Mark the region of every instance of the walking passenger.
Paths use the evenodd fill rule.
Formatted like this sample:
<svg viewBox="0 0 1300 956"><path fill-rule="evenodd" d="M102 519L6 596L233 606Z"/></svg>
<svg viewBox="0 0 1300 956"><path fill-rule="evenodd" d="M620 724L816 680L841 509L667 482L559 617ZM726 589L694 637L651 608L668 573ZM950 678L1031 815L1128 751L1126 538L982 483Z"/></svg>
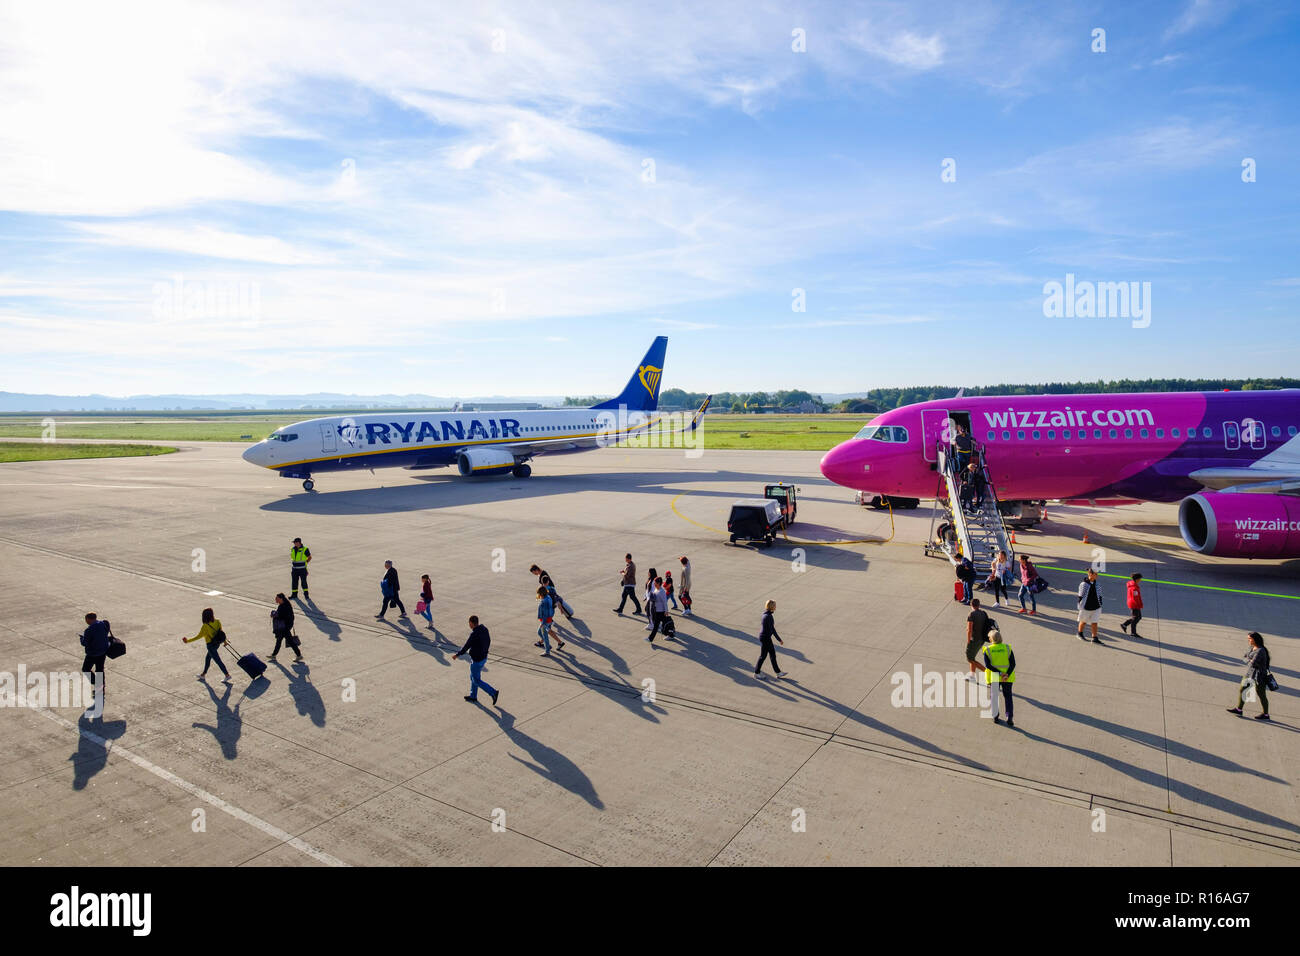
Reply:
<svg viewBox="0 0 1300 956"><path fill-rule="evenodd" d="M1023 614L1028 613L1032 615L1036 615L1036 593L1034 589L1034 582L1038 576L1037 572L1029 558L1022 554L1019 558L1019 572L1020 586L1018 592L1018 598L1021 606L1019 613ZM1031 603L1031 609L1027 610L1025 604L1025 597L1028 596Z"/></svg>
<svg viewBox="0 0 1300 956"><path fill-rule="evenodd" d="M1141 639L1141 635L1137 634L1137 626L1142 617L1143 602L1140 587L1140 582L1143 577L1141 573L1134 573L1127 585L1127 605L1131 612L1130 617L1120 623L1121 629L1126 633L1131 633L1132 637Z"/></svg>
<svg viewBox="0 0 1300 956"><path fill-rule="evenodd" d="M778 666L773 640L783 645L783 641L775 629L774 619L775 601L767 600L760 622L760 655L754 673L756 678L762 679L762 667L766 659L770 656L773 671L778 678L785 676L785 672L781 671Z"/></svg>
<svg viewBox="0 0 1300 956"><path fill-rule="evenodd" d="M470 667L471 683L470 694L463 699L470 702L477 702L477 692L480 687L491 696L493 704L497 704L499 692L481 678L490 646L490 635L488 629L480 624L478 616L470 616L468 622L471 632L466 644L451 658L454 660L469 652L471 663Z"/></svg>
<svg viewBox="0 0 1300 956"><path fill-rule="evenodd" d="M397 571L391 561L385 561L385 574L381 582L381 592L383 596L383 602L380 613L376 615L376 619L382 620L388 608L395 605L400 611L399 618L406 618L407 614L399 596L400 585Z"/></svg>
<svg viewBox="0 0 1300 956"><path fill-rule="evenodd" d="M1102 598L1096 569L1090 567L1084 580L1079 584L1077 601L1078 613L1078 636L1080 640L1088 640L1085 636L1085 627L1091 624L1092 643L1101 643L1098 637L1098 630L1102 604Z"/></svg>
<svg viewBox="0 0 1300 956"><path fill-rule="evenodd" d="M87 626L79 640L85 650L82 670L92 682L95 694L87 713L92 716L102 716L105 701L106 685L105 663L108 651L112 642L111 627L108 621L100 621L95 613L87 613L84 618ZM95 672L99 674L98 680L94 676Z"/></svg>
<svg viewBox="0 0 1300 956"><path fill-rule="evenodd" d="M665 572L664 579L664 586L668 599L675 610L680 609L677 601L674 595L674 584L671 570Z"/></svg>
<svg viewBox="0 0 1300 956"><path fill-rule="evenodd" d="M692 616L693 599L691 595L691 575L692 567L687 557L682 555L680 562L682 566L681 579L681 600L684 616Z"/></svg>
<svg viewBox="0 0 1300 956"><path fill-rule="evenodd" d="M275 598L276 606L271 613L272 626L275 639L274 649L269 659L274 662L283 643L287 643L295 653L297 662L303 660L298 640L293 633L294 619L295 617L293 607L283 593L278 593Z"/></svg>
<svg viewBox="0 0 1300 956"><path fill-rule="evenodd" d="M636 582L636 566L632 559L632 555L630 553L625 556L625 566L620 575L620 582L622 589L622 596L619 606L612 610L621 615L627 599L631 597L636 609L634 613L639 616L642 612L640 603L635 592Z"/></svg>
<svg viewBox="0 0 1300 956"><path fill-rule="evenodd" d="M967 619L965 655L969 666L968 680L974 682L978 680L977 673L984 669L978 658L979 652L986 642L986 638L991 628L991 620L986 612L982 610L978 599L973 599L971 603L972 610Z"/></svg>
<svg viewBox="0 0 1300 956"><path fill-rule="evenodd" d="M214 662L223 674L223 682L229 683L231 680L229 672L220 657L219 652L220 647L225 641L225 636L220 621L216 619L212 608L207 608L202 611L201 620L202 624L199 633L188 639L182 638L183 643L189 643L201 639L205 640L206 650L206 655L203 669L197 677L201 680L205 678L209 665Z"/></svg>
<svg viewBox="0 0 1300 956"><path fill-rule="evenodd" d="M1256 632L1251 632L1248 637L1248 649L1243 659L1247 666L1242 681L1236 706L1227 711L1242 716L1247 693L1252 687L1261 707L1261 714L1255 716L1255 720L1270 720L1267 694L1268 686L1271 680L1271 657L1269 651L1265 648L1262 636Z"/></svg>
<svg viewBox="0 0 1300 956"><path fill-rule="evenodd" d="M420 599L424 609L421 611L417 604L417 612L421 614L427 621L427 628L430 630L436 630L432 621L432 604L434 599L431 584L431 577L427 574L422 574L421 579L421 597Z"/></svg>
<svg viewBox="0 0 1300 956"><path fill-rule="evenodd" d="M987 585L992 588L994 597L994 607L1000 607L1009 606L1009 598L1005 578L1009 570L1009 561L1005 551L1000 550L992 563Z"/></svg>
<svg viewBox="0 0 1300 956"><path fill-rule="evenodd" d="M663 579L657 576L651 584L651 588L647 600L647 607L650 612L652 620L651 633L647 640L652 643L656 634L663 628L667 616L668 598ZM664 635L668 637L666 630Z"/></svg>
<svg viewBox="0 0 1300 956"><path fill-rule="evenodd" d="M653 605L652 594L655 587L655 581L657 577L657 570L654 568L650 568L644 585L643 592L648 620L645 629L653 632L655 627L655 617L653 609Z"/></svg>
<svg viewBox="0 0 1300 956"><path fill-rule="evenodd" d="M553 622L554 606L546 588L542 586L537 589L538 606L537 617L539 622L538 633L540 639L534 645L543 648L543 656L550 656L550 632ZM562 649L565 643L557 638L557 649Z"/></svg>

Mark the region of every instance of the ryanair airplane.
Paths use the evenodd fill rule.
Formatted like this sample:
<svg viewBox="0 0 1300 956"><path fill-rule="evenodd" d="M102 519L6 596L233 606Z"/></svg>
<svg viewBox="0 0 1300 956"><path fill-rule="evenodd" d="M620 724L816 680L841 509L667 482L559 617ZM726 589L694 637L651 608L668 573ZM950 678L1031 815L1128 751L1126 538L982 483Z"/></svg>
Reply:
<svg viewBox="0 0 1300 956"><path fill-rule="evenodd" d="M482 413L469 412L380 414L312 419L286 426L244 451L245 461L276 471L283 477L301 479L307 492L314 489L313 475L323 472L398 466L414 470L456 465L461 476L511 475L524 479L532 474L528 461L539 455L572 453L613 444L654 427L663 418L656 413L668 338L657 336L620 395L590 408ZM689 430L694 431L709 403L707 398L690 423Z"/></svg>

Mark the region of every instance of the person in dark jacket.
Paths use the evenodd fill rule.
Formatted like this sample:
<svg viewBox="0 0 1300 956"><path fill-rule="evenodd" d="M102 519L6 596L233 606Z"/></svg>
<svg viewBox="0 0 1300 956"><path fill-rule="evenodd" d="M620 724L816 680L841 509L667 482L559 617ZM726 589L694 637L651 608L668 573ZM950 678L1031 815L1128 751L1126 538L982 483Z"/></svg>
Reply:
<svg viewBox="0 0 1300 956"><path fill-rule="evenodd" d="M297 639L293 634L294 620L294 611L292 605L283 593L278 593L275 598L276 606L271 613L272 626L275 643L273 651L268 659L275 661L283 643L288 643L290 648L294 650L296 656L294 661L302 661L303 659Z"/></svg>
<svg viewBox="0 0 1300 956"><path fill-rule="evenodd" d="M105 660L112 639L110 622L100 621L95 613L87 613L85 617L86 629L80 637L80 642L85 650L82 670L92 682L97 691L88 712L98 716L103 714L105 682ZM96 671L100 675L97 680L93 675Z"/></svg>
<svg viewBox="0 0 1300 956"><path fill-rule="evenodd" d="M491 696L493 704L496 705L500 692L481 679L481 675L490 646L490 635L487 628L481 625L477 616L470 616L468 622L471 632L467 641L460 651L453 655L454 660L469 652L471 663L470 667L471 681L470 694L463 698L469 702L477 702L477 692L480 687Z"/></svg>
<svg viewBox="0 0 1300 956"><path fill-rule="evenodd" d="M1270 720L1267 693L1267 684L1269 679L1271 659L1269 651L1265 648L1262 636L1256 632L1251 632L1248 637L1248 649L1243 659L1247 666L1241 684L1236 707L1228 708L1228 712L1241 716L1248 691L1252 687L1261 707L1261 714L1255 716L1256 720Z"/></svg>
<svg viewBox="0 0 1300 956"><path fill-rule="evenodd" d="M407 614L399 596L399 583L398 574L391 561L385 561L386 572L381 582L381 590L383 594L383 602L380 613L376 615L376 619L383 619L387 610L391 605L396 607L400 610L399 618L406 618Z"/></svg>
<svg viewBox="0 0 1300 956"><path fill-rule="evenodd" d="M550 592L557 612L563 614L567 620L572 620L573 616L565 607L565 603L556 590L554 582L548 571L534 564L530 566L530 572L537 576L540 584L547 586Z"/></svg>
<svg viewBox="0 0 1300 956"><path fill-rule="evenodd" d="M773 670L778 678L785 676L785 672L781 671L777 663L773 639L782 644L783 642L775 628L774 619L775 601L767 600L760 622L760 632L759 636L761 651L755 670L755 677L761 679L763 675L761 669L766 659L770 656Z"/></svg>

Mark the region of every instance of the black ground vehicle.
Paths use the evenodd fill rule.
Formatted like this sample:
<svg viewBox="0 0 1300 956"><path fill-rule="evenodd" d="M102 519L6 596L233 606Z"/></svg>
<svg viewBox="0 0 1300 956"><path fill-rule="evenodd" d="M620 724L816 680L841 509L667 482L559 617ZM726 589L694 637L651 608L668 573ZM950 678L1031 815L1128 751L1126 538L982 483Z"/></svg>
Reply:
<svg viewBox="0 0 1300 956"><path fill-rule="evenodd" d="M765 546L770 547L776 535L785 525L785 520L779 501L769 498L760 499L739 499L733 502L727 524L731 543L735 543L740 539L763 542Z"/></svg>

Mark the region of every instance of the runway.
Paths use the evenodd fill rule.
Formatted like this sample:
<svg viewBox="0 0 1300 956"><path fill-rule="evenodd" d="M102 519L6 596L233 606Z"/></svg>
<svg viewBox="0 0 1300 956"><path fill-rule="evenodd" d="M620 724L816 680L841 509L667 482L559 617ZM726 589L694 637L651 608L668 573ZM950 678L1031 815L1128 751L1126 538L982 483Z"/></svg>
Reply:
<svg viewBox="0 0 1300 956"><path fill-rule="evenodd" d="M818 453L609 449L536 461L533 478L463 481L449 471L322 475L315 494L239 460L240 444L169 442L182 450L162 457L17 463L0 467L0 671L69 671L80 666L79 632L87 609L109 619L130 650L110 665L105 720L78 723L79 712L7 708L0 849L9 864L480 865L1282 865L1300 863L1300 716L1295 631L1300 565L1203 559L1182 547L1173 506L1050 508L1048 524L1016 536L1054 586L1035 617L993 611L1017 656L1016 729L1001 728L968 706L895 706L899 673L964 671L965 608L951 600L951 568L921 554L930 511L888 514L862 509L817 473ZM288 547L297 535L311 548L311 605L297 605L306 666L293 667L286 652L254 686L230 661L233 685L197 682L199 612L211 605L237 649L269 657L272 595L289 589ZM614 615L623 553L631 551L641 575L692 558L697 618L676 617L680 642L646 644L642 618ZM729 504L779 479L802 488L796 543L765 550L729 546L721 533ZM1247 630L1264 633L1280 683L1269 724L1231 717ZM579 616L553 659L537 656L533 562L549 570ZM494 636L486 678L501 690L500 708L467 703L468 662L450 660L467 635L467 615L478 614ZM1092 560L1105 560L1103 648L1074 639L1074 584ZM775 599L785 680L753 680L758 620L764 599ZM385 559L398 567L410 621L374 621ZM1144 642L1120 634L1124 577L1145 574ZM421 572L433 577L435 633L414 612Z"/></svg>

